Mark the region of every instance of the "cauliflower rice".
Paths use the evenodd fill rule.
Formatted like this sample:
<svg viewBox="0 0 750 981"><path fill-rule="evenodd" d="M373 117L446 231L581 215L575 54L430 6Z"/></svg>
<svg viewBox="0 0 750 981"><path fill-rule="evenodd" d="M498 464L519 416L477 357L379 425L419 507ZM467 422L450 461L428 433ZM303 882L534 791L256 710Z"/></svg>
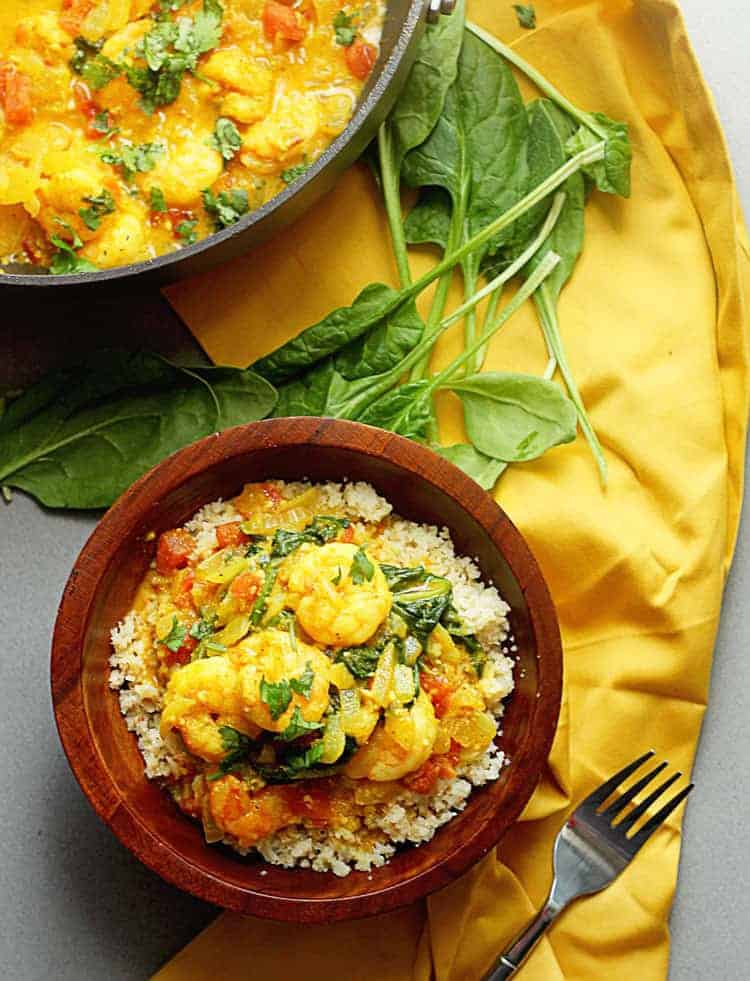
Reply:
<svg viewBox="0 0 750 981"><path fill-rule="evenodd" d="M461 765L453 779L439 780L434 793L426 796L407 789L385 803L373 803L365 808L364 833L341 828L318 828L295 825L266 836L251 849L243 849L230 839L224 839L242 854L256 850L269 863L291 868L297 866L344 876L355 870L365 872L386 863L400 845L424 843L465 807L473 788L495 780L508 760L495 741L478 761ZM320 511L346 515L357 529L364 522L385 522L381 537L393 546L404 566L425 565L430 571L451 581L455 608L483 646L492 667L490 688L483 691L493 715L499 719L503 713L503 699L514 689L512 650L507 617L509 609L494 587L482 583L477 565L469 558L456 555L448 530L414 523L393 515L391 505L367 483L319 484ZM188 771L188 755L159 734L163 697L146 668L146 655L154 630L155 607L148 605L138 612L132 611L112 630L109 686L118 693L120 708L128 729L135 734L148 778L163 781L179 777ZM232 503L219 500L203 507L184 527L194 539L194 555L200 561L217 548L216 527L243 519ZM299 495L311 486L305 483L278 484L285 499Z"/></svg>

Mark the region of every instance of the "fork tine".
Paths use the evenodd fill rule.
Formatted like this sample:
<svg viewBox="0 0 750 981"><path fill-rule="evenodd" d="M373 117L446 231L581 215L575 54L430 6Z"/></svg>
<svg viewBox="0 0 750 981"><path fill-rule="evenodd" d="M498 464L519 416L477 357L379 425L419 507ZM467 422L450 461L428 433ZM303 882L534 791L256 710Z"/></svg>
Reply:
<svg viewBox="0 0 750 981"><path fill-rule="evenodd" d="M628 842L628 846L633 855L643 846L657 828L661 826L668 817L692 791L694 784L691 783L678 793L659 810Z"/></svg>
<svg viewBox="0 0 750 981"><path fill-rule="evenodd" d="M605 819L613 820L636 796L642 790L660 773L667 767L668 763L665 760L654 769L614 800L612 804L602 812L600 816Z"/></svg>
<svg viewBox="0 0 750 981"><path fill-rule="evenodd" d="M682 772L677 772L661 784L632 811L616 824L615 828L623 833L627 833L640 818L657 799L662 796L665 791L682 776Z"/></svg>
<svg viewBox="0 0 750 981"><path fill-rule="evenodd" d="M615 789L644 763L655 755L654 749L649 751L625 767L591 793L579 806L597 808L610 796Z"/></svg>

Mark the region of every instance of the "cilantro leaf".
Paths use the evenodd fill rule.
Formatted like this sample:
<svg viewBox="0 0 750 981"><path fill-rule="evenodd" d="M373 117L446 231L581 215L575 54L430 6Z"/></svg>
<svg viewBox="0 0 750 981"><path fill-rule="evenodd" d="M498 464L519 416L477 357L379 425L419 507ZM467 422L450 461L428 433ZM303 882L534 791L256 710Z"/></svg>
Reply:
<svg viewBox="0 0 750 981"><path fill-rule="evenodd" d="M52 235L50 241L58 250L52 257L49 268L52 275L64 275L92 271L97 271L97 267L87 260L77 256L77 250L83 247L83 243L76 231L69 223L59 218L54 218L55 222L60 225L67 235L68 240L59 235Z"/></svg>
<svg viewBox="0 0 750 981"><path fill-rule="evenodd" d="M228 227L236 223L249 209L248 193L243 189L234 189L222 192L217 196L209 189L205 189L202 193L205 210L214 220L217 230Z"/></svg>
<svg viewBox="0 0 750 981"><path fill-rule="evenodd" d="M529 29L536 29L536 13L533 5L528 5L514 4L513 7L516 12L519 24L522 28Z"/></svg>
<svg viewBox="0 0 750 981"><path fill-rule="evenodd" d="M375 571L374 566L364 551L364 547L360 547L354 555L350 572L350 578L355 585L360 585L367 581L371 581Z"/></svg>
<svg viewBox="0 0 750 981"><path fill-rule="evenodd" d="M202 618L192 625L189 632L190 637L199 641L207 640L214 632L215 617L210 620Z"/></svg>
<svg viewBox="0 0 750 981"><path fill-rule="evenodd" d="M176 233L185 245L191 245L195 243L198 237L196 230L198 222L194 220L185 220L178 225L176 229Z"/></svg>
<svg viewBox="0 0 750 981"><path fill-rule="evenodd" d="M297 678L292 678L289 683L292 691L308 699L311 693L315 675L310 661L308 661L302 674Z"/></svg>
<svg viewBox="0 0 750 981"><path fill-rule="evenodd" d="M158 142L137 145L122 143L119 152L107 151L100 156L105 163L121 168L126 181L131 181L136 173L144 173L153 170L158 160L165 152L165 144Z"/></svg>
<svg viewBox="0 0 750 981"><path fill-rule="evenodd" d="M256 626L261 622L266 610L268 599L275 583L278 570L275 565L271 565L266 572L263 585L250 614L251 625Z"/></svg>
<svg viewBox="0 0 750 981"><path fill-rule="evenodd" d="M219 117L216 122L214 134L209 141L209 145L218 151L222 156L225 161L231 161L242 147L242 139L236 126L232 120L225 117Z"/></svg>
<svg viewBox="0 0 750 981"><path fill-rule="evenodd" d="M226 751L226 755L219 765L219 770L206 778L211 781L216 780L229 773L238 765L245 762L252 746L252 742L248 736L230 726L219 726L219 734L222 742L222 746Z"/></svg>
<svg viewBox="0 0 750 981"><path fill-rule="evenodd" d="M292 166L282 171L280 177L287 184L292 183L304 175L304 173L308 170L310 165L306 163L301 163Z"/></svg>
<svg viewBox="0 0 750 981"><path fill-rule="evenodd" d="M217 46L221 38L222 32L223 9L218 0L204 0L203 9L196 15L190 35L183 41L178 40L175 46L177 50L184 51L197 59L200 54L205 53Z"/></svg>
<svg viewBox="0 0 750 981"><path fill-rule="evenodd" d="M323 724L318 722L308 722L302 715L299 706L296 706L291 719L287 727L280 735L281 739L288 742L323 728Z"/></svg>
<svg viewBox="0 0 750 981"><path fill-rule="evenodd" d="M69 63L72 71L82 77L92 89L99 90L122 73L122 67L100 53L104 41L93 42L81 37L74 39L75 51Z"/></svg>
<svg viewBox="0 0 750 981"><path fill-rule="evenodd" d="M157 213L166 213L168 209L164 193L160 187L156 186L152 186L150 189L150 207L152 212Z"/></svg>
<svg viewBox="0 0 750 981"><path fill-rule="evenodd" d="M260 685L260 699L268 706L271 717L276 722L287 709L292 699L292 691L289 681L285 679L276 683L266 681L265 676L263 676Z"/></svg>
<svg viewBox="0 0 750 981"><path fill-rule="evenodd" d="M183 646L187 636L187 630L183 624L179 621L176 615L173 615L172 624L168 633L163 637L158 638L159 643L165 646L171 651L175 653Z"/></svg>
<svg viewBox="0 0 750 981"><path fill-rule="evenodd" d="M116 208L114 200L111 194L108 190L103 190L99 195L87 197L83 199L90 207L79 209L79 215L88 229L92 231L97 231L101 224L101 218L115 212Z"/></svg>
<svg viewBox="0 0 750 981"><path fill-rule="evenodd" d="M332 22L335 33L335 41L338 45L346 47L351 46L356 38L357 32L355 25L357 19L356 14L348 14L343 10L339 10L334 17Z"/></svg>
<svg viewBox="0 0 750 981"><path fill-rule="evenodd" d="M97 132L102 134L103 136L110 137L119 132L119 128L111 125L111 118L109 110L105 109L96 114L92 123L92 128Z"/></svg>

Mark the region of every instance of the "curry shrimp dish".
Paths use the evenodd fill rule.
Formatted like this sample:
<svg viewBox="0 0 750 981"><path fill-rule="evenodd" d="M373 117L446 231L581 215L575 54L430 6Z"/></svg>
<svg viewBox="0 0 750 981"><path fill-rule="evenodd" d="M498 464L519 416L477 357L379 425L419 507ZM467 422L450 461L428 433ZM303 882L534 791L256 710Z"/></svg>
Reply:
<svg viewBox="0 0 750 981"><path fill-rule="evenodd" d="M155 556L129 612L113 631L110 679L128 728L135 733L148 777L160 782L182 812L202 824L206 839L285 867L301 866L342 875L383 865L401 845L423 843L464 807L473 788L496 779L507 761L496 740L504 699L513 689L513 646L508 637L507 606L469 558L456 556L448 531L400 519L369 484L318 484L271 482L248 484L234 500L206 505L185 526L159 535Z"/></svg>
<svg viewBox="0 0 750 981"><path fill-rule="evenodd" d="M31 263L61 275L125 265L179 249L239 221L298 178L348 124L364 84L377 60L384 10L378 0L5 0L0 8L0 262Z"/></svg>

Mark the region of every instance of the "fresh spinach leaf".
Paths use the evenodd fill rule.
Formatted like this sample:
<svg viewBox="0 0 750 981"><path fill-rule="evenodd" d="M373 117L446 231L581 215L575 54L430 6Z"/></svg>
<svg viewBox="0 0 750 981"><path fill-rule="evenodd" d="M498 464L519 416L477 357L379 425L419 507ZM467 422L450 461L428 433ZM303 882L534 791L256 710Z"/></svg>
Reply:
<svg viewBox="0 0 750 981"><path fill-rule="evenodd" d="M76 366L48 375L17 400L0 422L0 482L27 491L49 507L95 508L109 506L133 481L170 453L201 437L241 423L264 418L274 406L277 394L269 384L251 371L229 368L183 368L153 354L105 350L93 353Z"/></svg>
<svg viewBox="0 0 750 981"><path fill-rule="evenodd" d="M484 490L491 490L507 466L506 462L492 458L481 452L469 444L458 444L448 447L435 447L436 452L462 470L479 484Z"/></svg>
<svg viewBox="0 0 750 981"><path fill-rule="evenodd" d="M576 411L572 402L565 397L558 386L541 378L516 373L487 372L451 381L450 387L463 402L467 433L475 447L482 453L507 462L523 462L537 458L553 446L573 441L576 434Z"/></svg>
<svg viewBox="0 0 750 981"><path fill-rule="evenodd" d="M441 187L430 187L422 190L418 202L409 213L404 224L407 243L414 245L433 244L445 252L448 247L451 226L452 210L451 196Z"/></svg>
<svg viewBox="0 0 750 981"><path fill-rule="evenodd" d="M360 422L391 431L403 436L419 441L426 439L429 426L434 422L434 414L431 399L422 397L429 392L429 384L426 379L401 385L372 402L357 417Z"/></svg>

